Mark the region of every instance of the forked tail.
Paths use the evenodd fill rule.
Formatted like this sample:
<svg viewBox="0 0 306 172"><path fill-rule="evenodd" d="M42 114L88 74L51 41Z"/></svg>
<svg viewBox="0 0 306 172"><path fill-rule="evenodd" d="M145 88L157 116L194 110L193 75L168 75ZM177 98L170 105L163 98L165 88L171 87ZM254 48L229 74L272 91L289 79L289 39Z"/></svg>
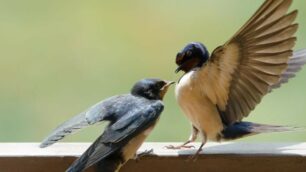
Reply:
<svg viewBox="0 0 306 172"><path fill-rule="evenodd" d="M225 128L222 132L222 139L227 140L231 140L241 138L249 135L253 135L262 133L279 132L295 131L301 128L296 127L284 126L272 125L260 124L249 122L237 122Z"/></svg>

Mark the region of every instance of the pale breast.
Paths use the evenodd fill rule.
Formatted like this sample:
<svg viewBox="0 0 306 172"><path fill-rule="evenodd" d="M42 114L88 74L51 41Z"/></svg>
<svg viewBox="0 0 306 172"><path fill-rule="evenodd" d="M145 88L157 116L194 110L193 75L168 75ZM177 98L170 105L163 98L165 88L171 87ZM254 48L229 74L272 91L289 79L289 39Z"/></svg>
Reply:
<svg viewBox="0 0 306 172"><path fill-rule="evenodd" d="M216 107L208 97L207 94L203 88L203 84L198 83L205 83L205 78L197 76L199 70L195 70L188 73L183 76L179 82L176 87L176 98L180 107L184 113L194 126L202 132L207 134L205 135L211 140L215 140L219 132L223 129L223 125Z"/></svg>
<svg viewBox="0 0 306 172"><path fill-rule="evenodd" d="M145 140L149 134L150 134L154 127L154 125L153 125L141 133L136 136L128 142L128 143L123 149L123 154L126 160L126 161L132 158L134 158L136 152Z"/></svg>

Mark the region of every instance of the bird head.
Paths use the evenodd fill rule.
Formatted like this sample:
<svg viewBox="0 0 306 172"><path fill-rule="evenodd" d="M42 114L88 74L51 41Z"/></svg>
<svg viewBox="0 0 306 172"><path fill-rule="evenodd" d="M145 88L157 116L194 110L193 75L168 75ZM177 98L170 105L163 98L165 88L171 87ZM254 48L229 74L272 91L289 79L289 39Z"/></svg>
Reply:
<svg viewBox="0 0 306 172"><path fill-rule="evenodd" d="M133 87L130 94L137 96L143 97L152 100L162 100L168 89L170 85L174 84L176 82L162 80L158 79L145 79L138 81Z"/></svg>
<svg viewBox="0 0 306 172"><path fill-rule="evenodd" d="M185 47L182 51L177 54L176 59L176 63L178 66L178 67L175 72L177 73L182 70L183 71L187 73L188 72L194 68L196 67L200 67L205 63L206 63L209 58L209 53L205 46L201 43L197 42L192 42L185 46Z"/></svg>

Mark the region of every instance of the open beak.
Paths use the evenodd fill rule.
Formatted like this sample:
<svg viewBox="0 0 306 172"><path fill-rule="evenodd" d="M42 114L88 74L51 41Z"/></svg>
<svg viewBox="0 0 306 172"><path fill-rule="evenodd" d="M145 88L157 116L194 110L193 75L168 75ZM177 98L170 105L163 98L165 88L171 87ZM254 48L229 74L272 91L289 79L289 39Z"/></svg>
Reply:
<svg viewBox="0 0 306 172"><path fill-rule="evenodd" d="M175 82L173 81L165 81L166 83L160 90L160 97L162 100L165 95L168 89L171 85L175 84Z"/></svg>

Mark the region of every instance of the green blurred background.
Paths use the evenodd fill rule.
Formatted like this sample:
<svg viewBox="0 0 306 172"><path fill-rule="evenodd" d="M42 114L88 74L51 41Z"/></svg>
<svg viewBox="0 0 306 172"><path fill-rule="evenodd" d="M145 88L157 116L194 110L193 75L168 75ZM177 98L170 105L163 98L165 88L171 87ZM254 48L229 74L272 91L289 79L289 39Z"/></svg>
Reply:
<svg viewBox="0 0 306 172"><path fill-rule="evenodd" d="M197 0L193 1L185 0L157 0L153 1L143 0L119 1L121 2L90 0L85 1L39 0L0 0L0 142L35 142L40 141L60 123L97 102L110 96L128 92L135 81L145 77L157 77L172 80L178 79L180 75L174 75L175 66L174 61L176 53L187 43L193 41L200 41L206 44L210 51L222 44L237 31L259 6L264 0ZM306 69L299 73L297 77L288 84L268 95L250 116L247 120L261 123L306 126ZM190 128L189 123L179 109L175 101L172 88L165 100L166 108L158 125L148 140L153 141L183 141L188 138ZM306 131L276 134L265 134L244 139L239 141L306 141ZM306 48L306 0L295 0L292 9L298 8L300 12L298 19L300 28L297 34L298 38L296 49ZM104 125L91 127L65 140L66 141L92 141L100 134Z"/></svg>

